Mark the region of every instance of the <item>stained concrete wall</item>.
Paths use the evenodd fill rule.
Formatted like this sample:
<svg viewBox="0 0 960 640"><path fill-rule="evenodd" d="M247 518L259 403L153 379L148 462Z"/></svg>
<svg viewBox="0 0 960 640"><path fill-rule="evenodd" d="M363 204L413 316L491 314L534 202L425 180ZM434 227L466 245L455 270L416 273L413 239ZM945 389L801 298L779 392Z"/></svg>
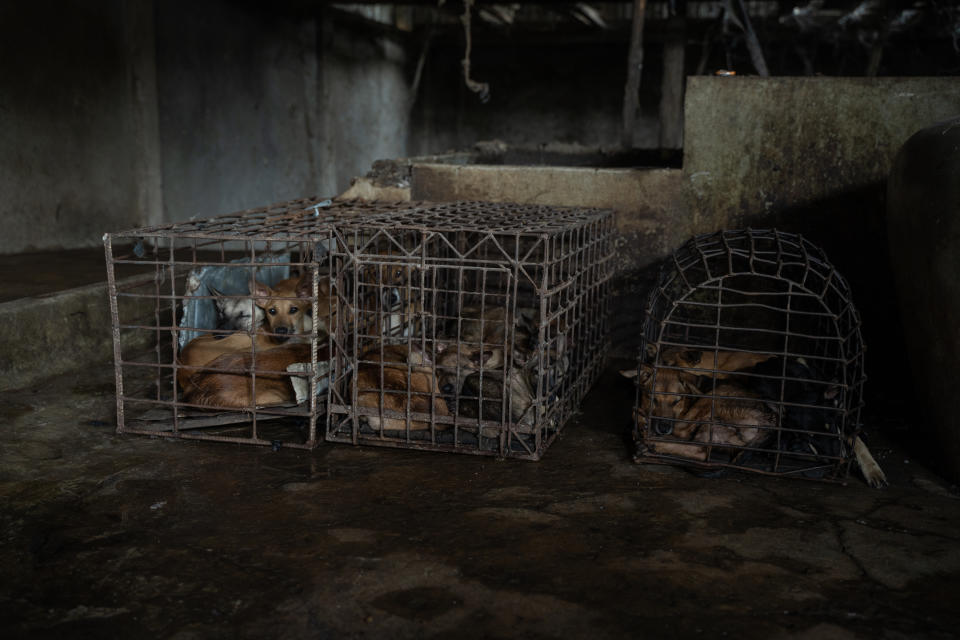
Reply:
<svg viewBox="0 0 960 640"><path fill-rule="evenodd" d="M827 200L867 189L875 193L887 177L897 150L916 130L960 113L960 79L953 77L927 78L774 78L689 76L685 103L684 172L689 183L695 227L704 232L763 219L786 221L796 210L815 207Z"/></svg>
<svg viewBox="0 0 960 640"><path fill-rule="evenodd" d="M801 233L820 247L850 284L853 298L863 318L863 332L867 346L868 392L886 389L891 393L877 395L872 401L886 402L902 394L907 361L888 251L885 211L886 183L897 150L915 131L960 113L960 77L876 78L813 78L689 77L686 96L684 170L692 226L698 233L746 226L778 228Z"/></svg>
<svg viewBox="0 0 960 640"><path fill-rule="evenodd" d="M228 212L307 195L334 195L348 188L351 177L365 173L375 158L407 155L408 68L403 48L387 36L372 35L362 22L294 1L270 6L236 0L204 2L132 0L68 0L56 4L54 17L49 4L15 0L0 3L0 220L0 253L97 246L103 233L164 221Z"/></svg>
<svg viewBox="0 0 960 640"><path fill-rule="evenodd" d="M402 48L388 39L373 37L324 13L316 15L278 11L276 6L215 2L196 3L183 1L157 4L157 62L165 218L170 221L234 211L309 195L334 195L348 188L351 177L363 174L376 158L405 155L407 142L405 56Z"/></svg>
<svg viewBox="0 0 960 640"><path fill-rule="evenodd" d="M67 0L55 4L15 1L0 3L0 195L0 252L96 245L106 229L136 226L148 220L147 159L142 153L151 114L150 95L143 76L145 40L149 46L149 9L121 0L88 1Z"/></svg>

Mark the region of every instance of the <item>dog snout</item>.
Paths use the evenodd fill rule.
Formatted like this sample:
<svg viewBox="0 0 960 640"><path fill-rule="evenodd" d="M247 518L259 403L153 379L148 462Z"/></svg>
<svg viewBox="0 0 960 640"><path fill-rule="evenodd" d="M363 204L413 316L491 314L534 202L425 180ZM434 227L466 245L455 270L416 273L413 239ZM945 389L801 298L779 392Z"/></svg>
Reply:
<svg viewBox="0 0 960 640"><path fill-rule="evenodd" d="M285 335L289 334L291 331L289 327L281 326L279 327L275 327L273 331L278 334Z"/></svg>
<svg viewBox="0 0 960 640"><path fill-rule="evenodd" d="M391 309L400 304L402 301L400 293L396 287L385 290L383 294L383 303L386 308Z"/></svg>

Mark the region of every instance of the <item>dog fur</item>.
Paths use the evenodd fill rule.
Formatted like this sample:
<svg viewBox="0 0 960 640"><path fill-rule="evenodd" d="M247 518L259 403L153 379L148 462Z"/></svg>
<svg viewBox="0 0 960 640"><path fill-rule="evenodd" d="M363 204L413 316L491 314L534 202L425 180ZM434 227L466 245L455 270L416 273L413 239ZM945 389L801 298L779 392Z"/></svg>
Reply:
<svg viewBox="0 0 960 640"><path fill-rule="evenodd" d="M413 335L420 335L418 324L422 318L422 300L418 295L411 296L410 288L420 270L414 265L400 264L374 263L363 267L360 272L361 297L357 330L364 337L390 338L407 337ZM381 253L385 257L389 257L390 253Z"/></svg>
<svg viewBox="0 0 960 640"><path fill-rule="evenodd" d="M793 390L782 406L777 402L780 398L779 375L784 365L782 359L768 355L743 352L667 348L660 357L663 367L656 370L655 388L650 389L653 366L645 363L637 369L622 370L621 374L636 381L640 386L640 405L634 412L634 419L641 432L647 432L645 408L651 403L649 414L655 422L651 427L669 430L664 441L647 441L644 445L649 452L701 461L708 460L711 448L747 448L759 446L778 422L778 416L785 427L802 430L800 434L789 434L796 438L831 439L829 419L823 417L825 410L795 407L788 403L821 406L840 400L836 386L804 385L800 391ZM860 437L855 437L847 441L868 486L878 488L888 484L885 475ZM789 377L814 381L816 376L802 359L786 362ZM701 392L704 381L725 380L711 391ZM746 372L772 378L737 376L737 382L731 381L735 374ZM824 436L814 435L820 427L826 427ZM657 352L650 350L647 357L655 357Z"/></svg>
<svg viewBox="0 0 960 640"><path fill-rule="evenodd" d="M360 355L358 369L353 379L356 386L358 406L393 411L429 414L436 417L451 415L438 387L438 377L431 358L421 349L404 345L376 344ZM407 428L407 419L375 415L363 416L369 427L377 431L401 431ZM425 430L430 428L430 422L411 419L409 429L414 430ZM446 429L449 425L441 423L434 423L438 430Z"/></svg>
<svg viewBox="0 0 960 640"><path fill-rule="evenodd" d="M310 335L313 329L313 323L308 311L312 286L309 274L280 281L273 288L256 281L251 282L251 297L255 305L263 311L264 321L253 334L246 332L200 336L186 345L179 355L177 378L183 392L183 401L193 404L234 408L292 403L296 396L287 369L290 365L311 360Z"/></svg>
<svg viewBox="0 0 960 640"><path fill-rule="evenodd" d="M712 397L706 396L695 399L689 407L678 416L678 420L669 423L669 442L656 440L645 443L647 450L656 454L677 456L699 461L708 461L712 449L728 449L732 452L760 445L777 425L777 416L763 399L737 385L728 383L717 386Z"/></svg>
<svg viewBox="0 0 960 640"><path fill-rule="evenodd" d="M527 376L515 367L509 368L505 384L504 361L505 354L502 348L484 348L461 343L446 349L437 359L437 369L440 373L440 386L449 407L464 417L478 418L482 407L483 416L489 420L500 420L504 388L510 403L510 421L526 426L532 426L533 418L529 410L535 399L535 392Z"/></svg>
<svg viewBox="0 0 960 640"><path fill-rule="evenodd" d="M217 328L223 330L241 331L248 332L256 330L264 321L264 314L263 309L253 303L252 299L248 297L228 296L223 294L213 287L209 286L211 294L215 296L214 301L218 319Z"/></svg>

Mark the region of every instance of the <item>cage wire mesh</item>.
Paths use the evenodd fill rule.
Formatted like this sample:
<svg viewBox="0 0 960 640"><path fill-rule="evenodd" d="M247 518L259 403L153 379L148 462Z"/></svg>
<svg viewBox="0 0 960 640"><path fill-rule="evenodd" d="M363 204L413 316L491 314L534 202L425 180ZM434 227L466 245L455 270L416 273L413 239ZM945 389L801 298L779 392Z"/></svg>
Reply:
<svg viewBox="0 0 960 640"><path fill-rule="evenodd" d="M639 362L634 434L638 460L706 467L731 467L760 473L840 481L848 474L863 405L864 351L859 318L847 284L820 249L799 235L772 230L746 230L713 233L692 238L666 261L648 300Z"/></svg>
<svg viewBox="0 0 960 640"><path fill-rule="evenodd" d="M384 213L337 225L330 249L335 330L331 332L331 375L327 439L338 442L539 459L599 374L607 344L609 279L612 271L612 216L609 211L505 204L459 202Z"/></svg>
<svg viewBox="0 0 960 640"><path fill-rule="evenodd" d="M327 337L330 311L328 250L332 223L405 205L341 203L309 198L212 218L144 228L104 236L114 345L118 432L278 446L314 448L322 436L329 359ZM117 282L114 267L121 264L140 265L153 273Z"/></svg>

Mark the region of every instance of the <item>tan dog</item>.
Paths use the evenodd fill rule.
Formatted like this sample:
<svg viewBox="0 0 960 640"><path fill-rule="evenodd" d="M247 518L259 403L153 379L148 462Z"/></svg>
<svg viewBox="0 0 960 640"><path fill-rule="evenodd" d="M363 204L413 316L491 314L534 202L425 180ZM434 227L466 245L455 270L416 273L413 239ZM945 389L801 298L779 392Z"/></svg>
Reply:
<svg viewBox="0 0 960 640"><path fill-rule="evenodd" d="M179 355L178 381L182 389L184 402L208 406L243 407L290 403L296 398L286 369L292 364L311 361L311 351L309 342L313 324L309 314L312 283L310 273L300 277L283 280L272 288L256 281L251 283L251 292L255 305L264 311L264 322L253 335L245 332L200 336L186 345ZM317 301L322 320L317 324L326 327L329 322L329 297ZM328 282L321 280L321 291L329 293ZM256 393L253 382L255 376Z"/></svg>
<svg viewBox="0 0 960 640"><path fill-rule="evenodd" d="M301 340L314 329L311 316L312 278L308 272L299 277L290 278L280 281L272 288L255 280L251 282L250 292L256 306L264 311L264 332L269 335L280 344L296 334ZM318 284L318 295L322 296L329 295L329 283L322 279Z"/></svg>
<svg viewBox="0 0 960 640"><path fill-rule="evenodd" d="M771 359L773 355L723 350L718 351L683 349L668 347L663 350L660 361L663 368L656 368L655 389L648 389L655 370L653 365L644 363L637 369L627 369L619 371L624 377L636 379L641 391L640 409L635 413L635 420L640 424L651 393L653 403L649 415L656 417L677 418L687 412L694 401L701 395L698 386L699 378L714 377L719 380L728 378L729 374L744 370ZM651 359L657 354L651 347L648 351Z"/></svg>
<svg viewBox="0 0 960 640"><path fill-rule="evenodd" d="M250 350L223 354L204 364L206 368L192 373L181 385L184 389L183 400L188 403L208 406L242 408L288 404L295 400L295 392L287 368L294 363L311 362L311 347L309 343L292 342L260 351L254 355Z"/></svg>
<svg viewBox="0 0 960 640"><path fill-rule="evenodd" d="M667 367L681 367L677 369L657 369L655 389L648 389L653 367L645 363L638 369L621 370L621 374L629 378L635 378L640 386L641 400L639 408L634 410L634 419L641 433L647 433L645 416L649 415L655 420L663 418L653 426L668 432L659 434L677 442L651 441L644 444L649 452L706 461L712 447L743 448L759 446L777 422L777 411L772 401L732 383L719 384L714 391L715 396L731 396L717 399L715 405L711 396L700 394L698 382L709 379L728 380L731 373L749 370L770 360L775 356L735 351L686 350L667 348L660 361ZM856 437L846 443L853 448L856 462L868 484L877 488L887 485L885 474L860 438ZM648 415L646 408L651 392L653 403ZM715 411L711 420L711 410Z"/></svg>
<svg viewBox="0 0 960 640"><path fill-rule="evenodd" d="M356 385L358 406L388 411L394 411L405 414L408 408L411 413L429 414L435 417L451 415L442 397L438 384L438 378L430 357L420 349L399 345L378 344L366 350L359 358L359 366L353 381ZM373 430L401 431L407 429L407 420L402 418L374 415L366 415L365 420ZM409 429L414 430L425 430L430 428L430 422L411 419ZM438 430L447 429L448 424L435 423Z"/></svg>
<svg viewBox="0 0 960 640"><path fill-rule="evenodd" d="M713 397L699 397L674 421L662 420L655 425L654 432L661 425L662 433L658 434L672 441L659 441L655 435L646 439L644 445L648 451L655 454L676 456L699 461L707 461L712 450L723 449L739 450L760 445L777 423L777 416L762 399L737 385L721 384L716 387Z"/></svg>

